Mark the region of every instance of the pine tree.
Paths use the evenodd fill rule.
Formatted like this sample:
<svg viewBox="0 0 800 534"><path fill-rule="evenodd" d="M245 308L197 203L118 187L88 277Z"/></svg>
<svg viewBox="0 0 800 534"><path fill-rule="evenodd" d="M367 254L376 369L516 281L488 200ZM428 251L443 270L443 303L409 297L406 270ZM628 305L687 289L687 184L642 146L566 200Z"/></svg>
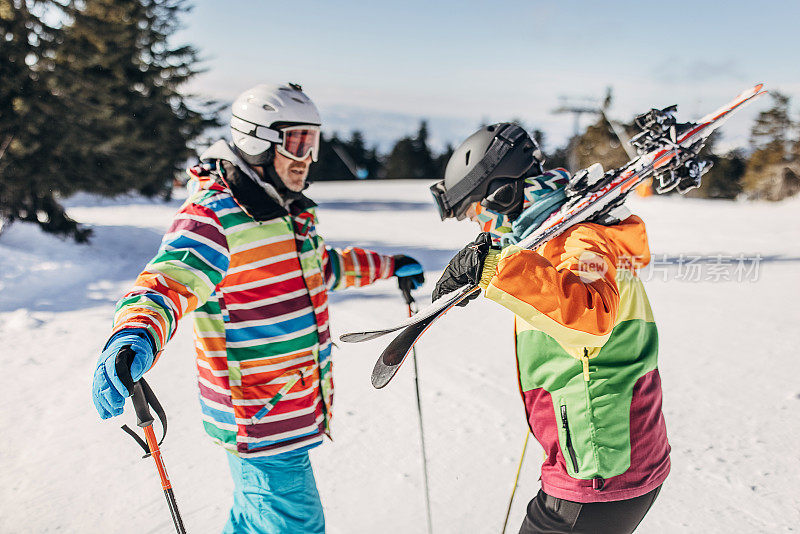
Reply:
<svg viewBox="0 0 800 534"><path fill-rule="evenodd" d="M628 155L605 118L602 114L596 122L589 126L583 134L570 142L570 147L576 157L577 168L568 170L573 171L585 168L594 163L600 163L604 169L611 169L619 167L629 161Z"/></svg>
<svg viewBox="0 0 800 534"><path fill-rule="evenodd" d="M402 137L395 145L386 159L385 166L386 178L393 179L403 178L434 179L438 178L438 170L427 142L428 136L427 121L421 121L416 137Z"/></svg>
<svg viewBox="0 0 800 534"><path fill-rule="evenodd" d="M355 179L355 164L347 153L346 143L340 139L336 133L333 133L331 137L327 137L323 131L320 138L320 147L318 161L314 163L310 166L308 178L309 182L318 181L345 180Z"/></svg>
<svg viewBox="0 0 800 534"><path fill-rule="evenodd" d="M384 162L385 178L390 179L407 179L416 177L414 140L406 136L397 141Z"/></svg>
<svg viewBox="0 0 800 534"><path fill-rule="evenodd" d="M208 102L197 105L204 111L197 110L178 89L197 73L197 51L190 46L171 47L167 40L178 28L177 17L187 9L183 0L94 0L86 3L72 1L65 10L72 20L64 31L64 41L55 58L58 71L61 96L70 102L70 112L65 118L62 160L77 189L112 195L134 190L149 196L160 194L168 197L175 172L180 172L192 152L190 142L209 126L218 124Z"/></svg>
<svg viewBox="0 0 800 534"><path fill-rule="evenodd" d="M437 169L434 161L432 152L428 145L428 139L429 135L428 131L427 122L423 120L420 124L417 135L414 139L415 162L416 170L415 178L426 179L437 179Z"/></svg>
<svg viewBox="0 0 800 534"><path fill-rule="evenodd" d="M57 200L59 193L69 188L69 177L62 173L57 156L59 145L62 141L58 129L57 118L63 115L66 105L53 91L54 67L52 59L59 42L60 31L42 21L41 15L58 10L58 5L48 1L24 0L0 0L0 34L3 44L3 58L0 62L0 168L0 227L17 220L37 223L47 231L69 235L82 242L90 235L66 215Z"/></svg>
<svg viewBox="0 0 800 534"><path fill-rule="evenodd" d="M381 157L379 154L377 145L373 145L373 147L367 150L365 158L366 159L365 166L367 173L367 179L375 179L380 178L383 171L383 166L381 162Z"/></svg>
<svg viewBox="0 0 800 534"><path fill-rule="evenodd" d="M769 95L773 101L772 107L759 113L751 130L750 139L751 146L757 150L773 147L785 151L794 124L789 115L789 108L790 100L788 96L778 92L770 92Z"/></svg>
<svg viewBox="0 0 800 534"><path fill-rule="evenodd" d="M371 150L366 148L366 142L361 131L356 130L352 132L349 141L346 142L345 149L352 159L356 170L356 174L359 179L368 178L375 179L380 169L380 163L377 154L377 150L374 146Z"/></svg>
<svg viewBox="0 0 800 534"><path fill-rule="evenodd" d="M714 145L720 135L718 130L709 137L705 146L699 155L708 159L712 162L712 167L703 175L701 185L698 189L692 190L686 195L690 197L720 199L736 199L742 192L742 180L746 167L746 158L742 150L733 150L724 155L719 155L714 152Z"/></svg>
<svg viewBox="0 0 800 534"><path fill-rule="evenodd" d="M723 156L712 156L713 167L704 175L700 191L706 198L727 199L735 199L742 191L742 178L744 175L746 167L746 159L741 150L734 150Z"/></svg>
<svg viewBox="0 0 800 534"><path fill-rule="evenodd" d="M773 102L772 107L759 114L751 130L751 143L756 149L749 158L743 180L744 188L750 197L777 200L796 194L800 188L800 160L791 140L793 130L796 125L789 115L790 98L778 92L770 92Z"/></svg>
<svg viewBox="0 0 800 534"><path fill-rule="evenodd" d="M725 154L718 154L716 148L717 143L723 134L720 130L716 130L708 137L704 146L698 155L711 161L712 167L703 175L700 187L689 191L685 196L696 198L725 199L736 199L743 191L742 179L745 172L747 159L742 149L734 149ZM672 194L679 194L673 190Z"/></svg>
<svg viewBox="0 0 800 534"><path fill-rule="evenodd" d="M0 68L0 215L6 221L22 220L36 222L47 231L71 236L81 242L90 234L67 217L58 199L80 190L112 195L133 189L148 195L168 195L174 173L182 167L191 152L189 144L205 127L216 124L215 112L197 112L177 89L196 73L197 54L192 47L169 47L167 40L177 28L177 15L185 10L182 0L98 0L57 4L48 0L0 0L0 19L5 59ZM44 24L38 15L59 10L51 19L67 21L64 27L54 28ZM197 105L207 110L208 102Z"/></svg>

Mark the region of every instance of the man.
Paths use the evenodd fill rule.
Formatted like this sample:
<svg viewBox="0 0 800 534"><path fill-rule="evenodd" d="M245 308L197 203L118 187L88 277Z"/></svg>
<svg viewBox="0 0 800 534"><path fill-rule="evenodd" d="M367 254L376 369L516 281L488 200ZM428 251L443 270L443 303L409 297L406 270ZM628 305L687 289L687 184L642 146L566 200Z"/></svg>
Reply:
<svg viewBox="0 0 800 534"><path fill-rule="evenodd" d="M519 385L531 430L546 452L541 472L542 489L530 503L520 533L632 533L654 501L669 471L669 448L661 406L661 388L657 365L657 332L645 290L635 271L650 261L644 222L620 207L595 222L578 223L536 250L525 250L513 245L529 234L565 202L564 188L570 178L563 169L542 173L541 155L535 142L518 126L504 122L480 129L455 150L446 168L444 180L431 187L443 217L469 218L479 223L483 233L451 260L434 290L434 299L468 283L478 283L487 297L514 312ZM599 165L588 170L602 175Z"/></svg>
<svg viewBox="0 0 800 534"><path fill-rule="evenodd" d="M131 365L132 379L137 380L153 365L183 316L193 311L201 407L205 429L212 439L226 449L235 486L234 503L224 532L324 533L324 517L307 451L328 436L333 392L327 290L364 285L393 275L412 288L424 281L421 265L407 256L386 256L358 248L336 249L326 246L316 230L315 204L303 194L310 164L318 158L320 117L315 106L297 84L259 85L241 94L232 105L232 145L221 139L201 156L201 163L189 170L193 192L178 212L157 253L137 279L134 287L117 305L112 335L102 354L94 376L93 391L94 404L103 419L121 414L128 392L118 378L113 364L120 349L128 345L137 353Z"/></svg>

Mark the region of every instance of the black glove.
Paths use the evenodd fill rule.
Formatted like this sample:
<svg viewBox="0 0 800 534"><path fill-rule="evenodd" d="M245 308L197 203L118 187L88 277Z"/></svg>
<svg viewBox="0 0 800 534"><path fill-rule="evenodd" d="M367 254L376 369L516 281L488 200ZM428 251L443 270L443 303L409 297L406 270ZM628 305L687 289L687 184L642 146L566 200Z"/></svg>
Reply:
<svg viewBox="0 0 800 534"><path fill-rule="evenodd" d="M425 280L423 267L418 261L408 256L402 255L393 255L394 263L394 274L398 279L398 286L405 292L416 289L422 285Z"/></svg>
<svg viewBox="0 0 800 534"><path fill-rule="evenodd" d="M464 286L477 284L480 280L484 261L491 247L492 241L489 232L483 232L471 243L458 252L450 261L436 285L432 295L434 301L444 295ZM480 292L476 291L467 298L458 303L459 306L465 306L471 300L477 297Z"/></svg>

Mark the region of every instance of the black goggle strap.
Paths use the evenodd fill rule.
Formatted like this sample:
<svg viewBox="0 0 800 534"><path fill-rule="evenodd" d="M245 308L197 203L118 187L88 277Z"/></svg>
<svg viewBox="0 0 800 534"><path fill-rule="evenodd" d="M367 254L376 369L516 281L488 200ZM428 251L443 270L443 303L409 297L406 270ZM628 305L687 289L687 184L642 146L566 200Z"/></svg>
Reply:
<svg viewBox="0 0 800 534"><path fill-rule="evenodd" d="M441 195L441 201L446 209L451 212L460 202L466 198L480 185L484 182L487 176L491 174L499 163L516 143L527 135L524 129L514 124L510 124L498 131L493 142L481 160L465 177Z"/></svg>

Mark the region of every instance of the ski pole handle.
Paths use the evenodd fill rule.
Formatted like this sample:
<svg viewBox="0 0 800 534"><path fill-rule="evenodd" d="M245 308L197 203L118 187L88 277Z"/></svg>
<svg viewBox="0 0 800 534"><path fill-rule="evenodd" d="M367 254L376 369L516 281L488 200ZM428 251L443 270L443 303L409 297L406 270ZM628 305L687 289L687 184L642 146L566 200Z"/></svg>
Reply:
<svg viewBox="0 0 800 534"><path fill-rule="evenodd" d="M401 282L399 285L404 299L407 305L409 317L417 313L418 309L417 310L416 302L411 293L410 283L405 283Z"/></svg>
<svg viewBox="0 0 800 534"><path fill-rule="evenodd" d="M151 426L154 421L154 419L149 409L149 406L144 393L142 384L142 380L141 380L134 383L132 397L132 401L137 418L137 425L142 428Z"/></svg>
<svg viewBox="0 0 800 534"><path fill-rule="evenodd" d="M130 367L132 361L135 356L135 352L128 346L123 347L118 353L115 362L115 366L117 375L122 383L127 388L132 399L133 406L137 417L137 422L138 426L144 428L152 425L154 419L150 411L141 380L134 383L131 376Z"/></svg>
<svg viewBox="0 0 800 534"><path fill-rule="evenodd" d="M411 306L415 301L411 293L411 282L410 280L402 278L398 280L398 284L405 301L407 305Z"/></svg>

